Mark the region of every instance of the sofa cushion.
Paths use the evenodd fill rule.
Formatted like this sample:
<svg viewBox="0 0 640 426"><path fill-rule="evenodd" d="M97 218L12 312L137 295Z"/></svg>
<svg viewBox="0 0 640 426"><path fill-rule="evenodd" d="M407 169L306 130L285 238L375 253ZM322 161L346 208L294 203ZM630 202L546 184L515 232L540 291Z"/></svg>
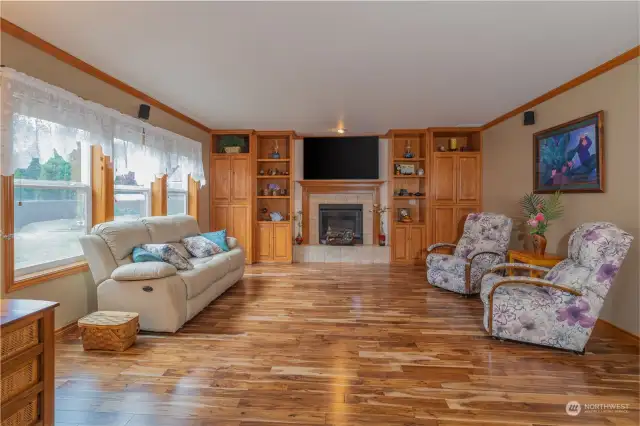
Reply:
<svg viewBox="0 0 640 426"><path fill-rule="evenodd" d="M185 215L174 215L172 216L157 216L141 218L140 220L148 230L151 239L150 243L159 244L173 242L180 242L182 238L199 234L198 224L195 218Z"/></svg>
<svg viewBox="0 0 640 426"><path fill-rule="evenodd" d="M162 278L174 275L178 272L174 266L164 262L159 262L147 261L149 262L134 263L120 266L113 271L111 278L118 281L131 281L150 280Z"/></svg>
<svg viewBox="0 0 640 426"><path fill-rule="evenodd" d="M140 247L134 247L132 254L132 258L133 262L139 263L144 262L162 262L161 258L145 250Z"/></svg>
<svg viewBox="0 0 640 426"><path fill-rule="evenodd" d="M184 282L187 290L187 298L190 299L197 296L203 292L217 281L225 276L229 271L230 262L229 257L225 254L219 254L212 257L206 262L196 264L193 270L185 271L179 271L178 274Z"/></svg>
<svg viewBox="0 0 640 426"><path fill-rule="evenodd" d="M183 244L178 242L167 243L174 247L181 255L187 259L193 258L192 257L192 256L187 250Z"/></svg>
<svg viewBox="0 0 640 426"><path fill-rule="evenodd" d="M203 233L201 236L211 241L220 247L223 251L228 252L230 249L227 244L227 235L226 228L222 230L213 232Z"/></svg>
<svg viewBox="0 0 640 426"><path fill-rule="evenodd" d="M179 252L176 248L169 244L146 244L141 247L164 260L163 261L175 266L179 270L189 270L193 269L193 265L183 256Z"/></svg>
<svg viewBox="0 0 640 426"><path fill-rule="evenodd" d="M182 243L188 252L193 256L197 258L201 258L208 257L224 252L222 248L217 244L206 238L202 236L195 236L191 237L187 237L182 240Z"/></svg>
<svg viewBox="0 0 640 426"><path fill-rule="evenodd" d="M134 247L146 244L151 243L151 238L146 226L142 223L138 221L117 222L113 221L96 225L92 230L92 234L100 236L106 243L118 264L124 259L132 253Z"/></svg>

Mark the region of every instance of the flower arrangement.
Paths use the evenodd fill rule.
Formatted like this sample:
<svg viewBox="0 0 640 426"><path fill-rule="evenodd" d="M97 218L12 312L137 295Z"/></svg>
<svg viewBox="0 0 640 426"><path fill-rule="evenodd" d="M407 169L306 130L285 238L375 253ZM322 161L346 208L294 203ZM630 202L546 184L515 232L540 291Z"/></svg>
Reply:
<svg viewBox="0 0 640 426"><path fill-rule="evenodd" d="M379 241L379 245L383 247L386 243L386 237L384 231L384 214L390 209L386 206L382 206L378 204L373 204L373 208L369 211L379 215L380 217L380 224L379 237L378 235Z"/></svg>
<svg viewBox="0 0 640 426"><path fill-rule="evenodd" d="M296 237L295 240L296 244L298 245L302 244L303 240L302 233L302 218L303 212L302 210L298 210L295 214L294 216L294 220L297 224L298 228L298 232Z"/></svg>
<svg viewBox="0 0 640 426"><path fill-rule="evenodd" d="M528 219L526 224L530 227L529 234L536 235L544 236L551 221L561 218L563 214L563 208L561 200L561 194L558 190L548 198L544 199L539 195L534 193L526 194L520 199L520 204L523 210L524 216Z"/></svg>

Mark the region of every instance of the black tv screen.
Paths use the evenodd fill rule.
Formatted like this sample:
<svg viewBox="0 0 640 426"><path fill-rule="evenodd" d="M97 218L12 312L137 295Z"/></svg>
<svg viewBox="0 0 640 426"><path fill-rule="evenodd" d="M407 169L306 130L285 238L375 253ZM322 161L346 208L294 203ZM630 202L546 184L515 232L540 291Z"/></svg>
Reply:
<svg viewBox="0 0 640 426"><path fill-rule="evenodd" d="M304 180L340 179L379 179L378 163L379 159L379 137L315 137L304 139Z"/></svg>

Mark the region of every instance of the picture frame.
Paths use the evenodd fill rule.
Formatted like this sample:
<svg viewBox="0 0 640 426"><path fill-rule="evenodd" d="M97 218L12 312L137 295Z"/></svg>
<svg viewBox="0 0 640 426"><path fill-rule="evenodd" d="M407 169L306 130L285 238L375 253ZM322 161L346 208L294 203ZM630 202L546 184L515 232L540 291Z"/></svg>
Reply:
<svg viewBox="0 0 640 426"><path fill-rule="evenodd" d="M533 171L534 193L553 193L557 191L565 193L605 193L604 146L604 111L596 112L533 134Z"/></svg>
<svg viewBox="0 0 640 426"><path fill-rule="evenodd" d="M415 173L415 165L413 164L400 164L400 174L403 175L414 175Z"/></svg>

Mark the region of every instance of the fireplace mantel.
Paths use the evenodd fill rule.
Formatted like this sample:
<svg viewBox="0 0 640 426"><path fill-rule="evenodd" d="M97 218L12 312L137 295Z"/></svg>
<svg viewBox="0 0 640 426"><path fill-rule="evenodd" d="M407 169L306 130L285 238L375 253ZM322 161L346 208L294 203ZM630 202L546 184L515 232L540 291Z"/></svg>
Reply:
<svg viewBox="0 0 640 426"><path fill-rule="evenodd" d="M386 182L383 180L300 180L296 182L302 186L302 233L304 244L309 244L309 230L310 206L309 199L311 194L372 194L374 204L380 204L380 187ZM377 240L377 236L379 229L379 216L374 214L371 233L374 238L374 245Z"/></svg>

